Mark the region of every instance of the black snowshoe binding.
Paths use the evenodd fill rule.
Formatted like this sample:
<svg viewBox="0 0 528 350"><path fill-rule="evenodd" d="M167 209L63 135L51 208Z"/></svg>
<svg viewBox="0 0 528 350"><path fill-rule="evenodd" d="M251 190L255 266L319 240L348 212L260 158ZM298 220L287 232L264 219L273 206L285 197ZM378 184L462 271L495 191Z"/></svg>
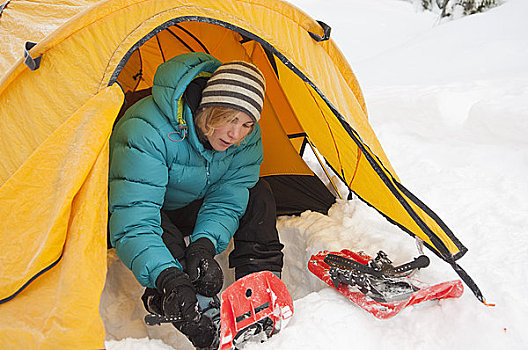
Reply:
<svg viewBox="0 0 528 350"><path fill-rule="evenodd" d="M353 260L334 254L328 254L323 261L330 266L329 274L336 289L340 283L352 286L356 286L361 292L376 301L384 303L388 303L403 300L407 298L418 289L404 279L418 269L429 266L429 258L423 254L411 262L395 267L383 251L379 251L376 257L365 265Z"/></svg>

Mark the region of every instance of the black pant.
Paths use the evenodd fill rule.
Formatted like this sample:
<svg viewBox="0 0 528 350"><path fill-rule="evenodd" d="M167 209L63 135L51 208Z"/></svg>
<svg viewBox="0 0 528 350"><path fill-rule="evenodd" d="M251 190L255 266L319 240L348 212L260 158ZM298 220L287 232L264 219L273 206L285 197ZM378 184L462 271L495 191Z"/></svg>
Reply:
<svg viewBox="0 0 528 350"><path fill-rule="evenodd" d="M249 192L249 202L245 213L240 220L239 227L233 236L234 242L234 248L229 257L229 267L235 269L236 279L250 273L264 270L281 272L283 264L283 255L282 251L283 246L280 242L276 225L276 206L274 196L268 183L261 179ZM161 210L161 225L163 229L163 241L174 257L185 267L184 255L185 247L184 237L192 234L199 210L204 200L197 200L183 208L171 211Z"/></svg>

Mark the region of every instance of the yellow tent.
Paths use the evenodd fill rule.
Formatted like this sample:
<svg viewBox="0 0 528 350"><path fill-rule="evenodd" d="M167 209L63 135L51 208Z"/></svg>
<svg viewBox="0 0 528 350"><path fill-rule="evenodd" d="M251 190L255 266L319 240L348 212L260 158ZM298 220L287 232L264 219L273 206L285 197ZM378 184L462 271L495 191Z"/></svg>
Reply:
<svg viewBox="0 0 528 350"><path fill-rule="evenodd" d="M330 205L323 195L322 203L311 202L309 191L319 182L302 157L308 149L314 149L329 172L328 178L336 178L390 221L411 235L420 238L432 251L452 265L481 300L478 288L455 262L467 250L436 215L401 185L368 122L364 99L352 70L330 37L329 27L312 19L295 7L279 0L51 0L44 2L13 1L0 4L0 221L2 236L0 244L0 348L104 348L104 328L98 313L99 300L106 274L106 246L108 139L119 111L138 94L148 92L157 65L178 54L193 51L208 52L223 61L242 59L254 62L264 72L268 85L267 97L261 121L265 154L261 175L275 181L276 186L293 186L291 182L279 180L294 177L307 180L295 182L306 200L306 209L319 205L319 211ZM324 192L337 194L335 179Z"/></svg>

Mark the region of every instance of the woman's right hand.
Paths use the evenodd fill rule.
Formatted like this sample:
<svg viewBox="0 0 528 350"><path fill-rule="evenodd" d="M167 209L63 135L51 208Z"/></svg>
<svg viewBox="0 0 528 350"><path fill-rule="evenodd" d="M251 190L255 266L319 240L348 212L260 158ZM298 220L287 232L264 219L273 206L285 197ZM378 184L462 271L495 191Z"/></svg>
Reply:
<svg viewBox="0 0 528 350"><path fill-rule="evenodd" d="M217 343L219 335L218 331L210 318L206 316L202 316L199 310L198 303L195 290L187 274L175 267L171 267L163 271L159 276L156 282L158 291L162 294L162 306L165 316L176 319L173 324L176 328L186 335L195 347L200 348L208 348Z"/></svg>
<svg viewBox="0 0 528 350"><path fill-rule="evenodd" d="M190 322L198 322L200 318L200 314L198 310L198 303L195 290L187 274L175 267L171 267L163 271L159 276L156 282L158 291L162 294L162 306L164 315L173 318L179 318L183 321Z"/></svg>

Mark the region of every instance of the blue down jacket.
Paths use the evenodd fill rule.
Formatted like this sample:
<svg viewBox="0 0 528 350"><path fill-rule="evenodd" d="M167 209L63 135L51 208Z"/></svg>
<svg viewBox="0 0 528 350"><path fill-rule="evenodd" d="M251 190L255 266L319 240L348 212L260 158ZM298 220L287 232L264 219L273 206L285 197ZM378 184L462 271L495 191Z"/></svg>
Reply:
<svg viewBox="0 0 528 350"><path fill-rule="evenodd" d="M246 210L250 189L257 183L263 155L260 127L256 125L253 132L238 146L234 145L222 152L206 149L200 141L196 133L191 110L182 97L187 86L198 74L213 73L221 63L210 55L199 53L179 55L159 66L154 78L152 94L133 105L116 125L110 139L109 206L111 216L109 222L110 240L122 262L131 269L138 281L144 286L154 288L157 277L164 269L174 266L181 268L180 263L175 260L163 242L160 209L174 210L185 206L194 200L204 198L191 239L192 242L204 236L212 241L218 254L224 250L238 227L239 220ZM186 136L180 142L182 131L177 127L185 122L187 126Z"/></svg>

